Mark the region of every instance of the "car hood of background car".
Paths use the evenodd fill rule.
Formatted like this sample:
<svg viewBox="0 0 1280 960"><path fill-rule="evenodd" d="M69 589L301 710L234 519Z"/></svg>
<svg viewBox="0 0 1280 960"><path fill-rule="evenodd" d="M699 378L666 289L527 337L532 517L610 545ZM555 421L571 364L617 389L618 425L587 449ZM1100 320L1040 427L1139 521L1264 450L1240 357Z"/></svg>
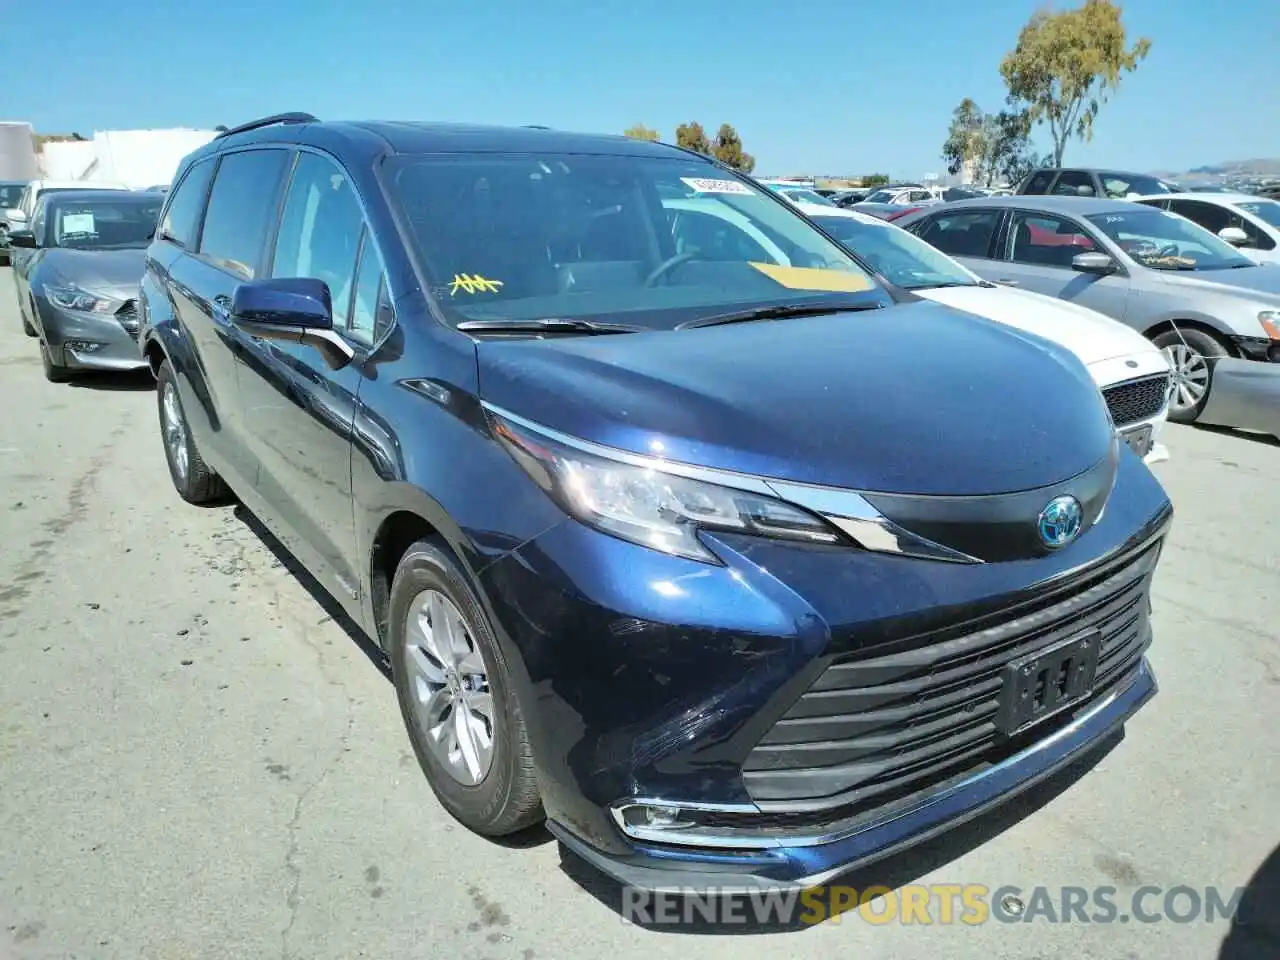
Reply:
<svg viewBox="0 0 1280 960"><path fill-rule="evenodd" d="M1280 302L1280 270L1276 266L1258 264L1234 269L1195 271L1171 271L1151 270L1162 278L1175 284L1218 293L1248 296L1261 294L1263 299Z"/></svg>
<svg viewBox="0 0 1280 960"><path fill-rule="evenodd" d="M1087 365L1124 356L1149 354L1162 361L1159 349L1133 329L1085 307L1032 292L1000 287L996 288L973 286L914 290L919 296L985 317L1060 343L1072 351ZM1166 361L1155 368L1167 367Z"/></svg>
<svg viewBox="0 0 1280 960"><path fill-rule="evenodd" d="M924 301L875 310L653 333L478 342L480 393L485 402L564 434L634 453L761 476L858 490L935 495L980 495L1032 489L1068 479L1092 467L1108 454L1113 436L1096 387L1083 365L1064 348L990 321Z"/></svg>
<svg viewBox="0 0 1280 960"><path fill-rule="evenodd" d="M49 249L39 267L90 292L110 293L135 291L140 287L146 253L146 248L132 248L113 250L77 250L62 248Z"/></svg>

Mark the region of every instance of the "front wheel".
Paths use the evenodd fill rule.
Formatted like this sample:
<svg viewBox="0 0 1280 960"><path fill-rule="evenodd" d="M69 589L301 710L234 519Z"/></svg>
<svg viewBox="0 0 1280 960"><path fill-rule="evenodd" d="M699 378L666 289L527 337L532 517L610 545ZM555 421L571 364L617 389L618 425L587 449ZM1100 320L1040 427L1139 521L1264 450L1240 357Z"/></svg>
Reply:
<svg viewBox="0 0 1280 960"><path fill-rule="evenodd" d="M1230 356L1227 347L1210 334L1195 328L1181 328L1160 333L1152 340L1166 356L1172 369L1173 387L1169 408L1169 419L1175 422L1187 423L1194 422L1203 410L1210 392L1214 365L1218 359Z"/></svg>
<svg viewBox="0 0 1280 960"><path fill-rule="evenodd" d="M510 668L482 608L452 556L435 541L423 540L412 545L399 563L392 585L388 623L392 668L398 700L413 748L429 783L442 805L465 826L481 835L498 836L515 833L544 819L525 724L512 688Z"/></svg>
<svg viewBox="0 0 1280 960"><path fill-rule="evenodd" d="M72 373L68 368L55 362L46 342L42 338L39 343L40 356L45 377L50 383L65 383L72 379Z"/></svg>
<svg viewBox="0 0 1280 960"><path fill-rule="evenodd" d="M228 490L222 480L204 461L191 435L178 392L176 379L169 363L166 359L161 365L157 375L157 401L164 451L174 487L182 498L189 503L200 504L218 502L226 498Z"/></svg>

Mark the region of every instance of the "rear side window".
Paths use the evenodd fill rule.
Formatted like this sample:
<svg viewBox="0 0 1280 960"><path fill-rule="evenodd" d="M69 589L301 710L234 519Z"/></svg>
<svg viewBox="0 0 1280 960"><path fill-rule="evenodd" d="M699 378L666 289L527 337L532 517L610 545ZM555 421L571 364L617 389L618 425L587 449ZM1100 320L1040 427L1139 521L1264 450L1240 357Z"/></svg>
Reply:
<svg viewBox="0 0 1280 960"><path fill-rule="evenodd" d="M277 149L246 151L225 155L219 164L210 195L200 242L200 253L215 265L246 279L253 279L261 260L269 225L275 218L278 197L289 152Z"/></svg>
<svg viewBox="0 0 1280 960"><path fill-rule="evenodd" d="M988 258L993 236L999 224L1000 216L999 211L983 210L943 214L930 218L926 226L918 226L917 233L921 238L943 252L954 256Z"/></svg>
<svg viewBox="0 0 1280 960"><path fill-rule="evenodd" d="M192 166L171 198L163 218L159 232L160 237L188 249L193 249L209 181L214 165L212 159L205 159Z"/></svg>

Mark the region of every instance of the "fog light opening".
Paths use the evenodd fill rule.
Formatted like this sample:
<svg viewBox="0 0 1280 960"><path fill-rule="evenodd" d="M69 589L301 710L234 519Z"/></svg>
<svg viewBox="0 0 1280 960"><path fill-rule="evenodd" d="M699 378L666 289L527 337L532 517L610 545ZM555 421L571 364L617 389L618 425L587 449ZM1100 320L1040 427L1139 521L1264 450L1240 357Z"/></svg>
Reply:
<svg viewBox="0 0 1280 960"><path fill-rule="evenodd" d="M92 353L97 351L104 345L98 342L79 340L68 340L64 342L64 347L69 350L76 353Z"/></svg>
<svg viewBox="0 0 1280 960"><path fill-rule="evenodd" d="M759 849L773 846L771 839L750 823L751 817L759 815L759 809L749 804L708 805L704 804L683 805L658 801L630 801L614 806L610 812L617 826L629 838L640 841L691 846L748 849Z"/></svg>

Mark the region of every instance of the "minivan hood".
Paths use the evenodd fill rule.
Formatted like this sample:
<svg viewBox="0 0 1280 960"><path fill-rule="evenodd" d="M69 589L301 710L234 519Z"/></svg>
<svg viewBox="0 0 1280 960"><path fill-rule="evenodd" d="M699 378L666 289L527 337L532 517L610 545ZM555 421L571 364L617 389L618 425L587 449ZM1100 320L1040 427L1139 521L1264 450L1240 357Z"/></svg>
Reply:
<svg viewBox="0 0 1280 960"><path fill-rule="evenodd" d="M914 290L917 295L1003 323L1062 344L1088 365L1122 356L1159 352L1152 342L1128 326L1080 305L1028 291L1001 287L972 286Z"/></svg>
<svg viewBox="0 0 1280 960"><path fill-rule="evenodd" d="M1258 299L1280 302L1280 270L1271 265L1259 264L1244 268L1207 271L1152 271L1174 284L1209 290L1225 294L1252 295L1262 294Z"/></svg>
<svg viewBox="0 0 1280 960"><path fill-rule="evenodd" d="M1104 459L1113 436L1100 395L1084 366L1062 347L987 320L924 301L877 310L673 331L590 337L482 341L477 344L480 393L483 401L558 432L629 452L754 475L857 490L935 495L982 495L1038 488L1076 476Z"/></svg>

